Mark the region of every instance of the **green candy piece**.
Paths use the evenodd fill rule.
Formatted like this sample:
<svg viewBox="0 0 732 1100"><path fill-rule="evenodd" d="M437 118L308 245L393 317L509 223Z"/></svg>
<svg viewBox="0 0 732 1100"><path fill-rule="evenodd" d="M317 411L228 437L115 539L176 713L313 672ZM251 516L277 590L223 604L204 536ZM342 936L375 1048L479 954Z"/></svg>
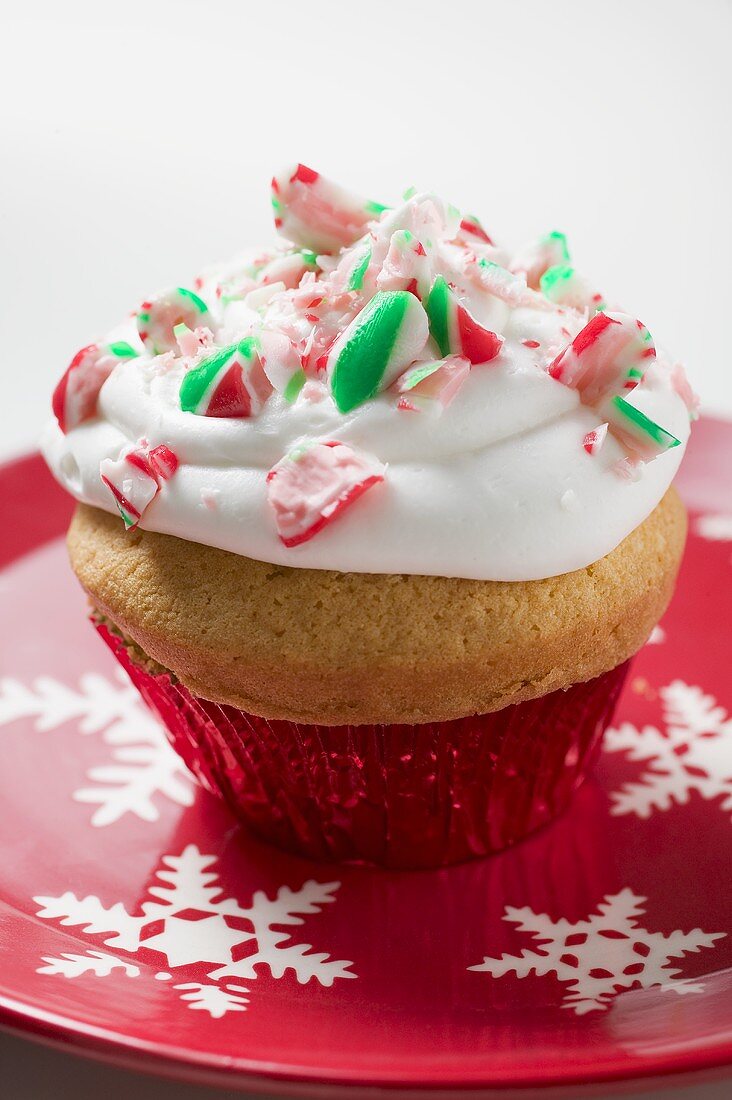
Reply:
<svg viewBox="0 0 732 1100"><path fill-rule="evenodd" d="M438 371L444 365L441 360L425 362L422 366L412 368L409 372L400 379L399 387L401 392L407 392Z"/></svg>
<svg viewBox="0 0 732 1100"><path fill-rule="evenodd" d="M454 312L453 296L444 276L438 275L435 280L425 303L425 308L428 316L431 336L436 342L443 358L451 353L450 329L449 323L451 308Z"/></svg>
<svg viewBox="0 0 732 1100"><path fill-rule="evenodd" d="M566 235L560 231L550 231L544 239L544 243L549 244L553 244L557 246L558 251L564 262L570 262L570 254Z"/></svg>
<svg viewBox="0 0 732 1100"><path fill-rule="evenodd" d="M561 287L567 284L571 284L575 277L575 270L570 264L560 264L549 267L543 274L540 279L540 287L542 292L551 299L554 294L561 293Z"/></svg>
<svg viewBox="0 0 732 1100"><path fill-rule="evenodd" d="M339 351L331 377L331 388L335 404L341 413L346 413L362 404L377 393L389 366L398 337L408 311L416 300L408 291L383 291L377 293L358 315L347 334L347 338Z"/></svg>
<svg viewBox="0 0 732 1100"><path fill-rule="evenodd" d="M131 358L138 357L139 353L126 341L116 341L109 344L108 348L111 354L118 358Z"/></svg>
<svg viewBox="0 0 732 1100"><path fill-rule="evenodd" d="M357 291L362 289L365 275L371 260L372 251L370 246L367 246L361 258L352 271L347 288L350 291Z"/></svg>
<svg viewBox="0 0 732 1100"><path fill-rule="evenodd" d="M283 392L284 400L289 403L293 403L296 399L303 387L306 381L306 376L304 370L299 370L291 377Z"/></svg>
<svg viewBox="0 0 732 1100"><path fill-rule="evenodd" d="M203 314L208 313L208 306L204 300L194 292L186 288L178 287L175 291L182 297L189 300L200 313Z"/></svg>
<svg viewBox="0 0 732 1100"><path fill-rule="evenodd" d="M629 403L621 395L616 395L611 400L611 408L614 415L613 419L619 427L624 427L640 440L645 439L652 441L661 453L680 445L681 441L652 420L637 408Z"/></svg>
<svg viewBox="0 0 732 1100"><path fill-rule="evenodd" d="M209 390L220 371L230 363L237 355L247 360L251 360L258 350L258 341L253 337L247 337L237 343L220 349L204 359L184 376L179 393L181 409L186 412L201 414Z"/></svg>
<svg viewBox="0 0 732 1100"><path fill-rule="evenodd" d="M586 278L582 275L569 262L551 266L540 276L540 290L547 299L556 304L568 304L576 308L591 307L597 312L606 310L606 304L601 295L595 291Z"/></svg>

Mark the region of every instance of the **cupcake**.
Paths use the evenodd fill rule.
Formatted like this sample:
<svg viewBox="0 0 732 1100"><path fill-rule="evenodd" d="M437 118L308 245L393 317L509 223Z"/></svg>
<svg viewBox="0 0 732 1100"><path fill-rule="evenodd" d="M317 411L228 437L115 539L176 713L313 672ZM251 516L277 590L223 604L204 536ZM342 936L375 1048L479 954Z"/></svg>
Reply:
<svg viewBox="0 0 732 1100"><path fill-rule="evenodd" d="M497 246L479 221L428 193L407 193L394 208L366 201L299 164L271 182L279 246L206 271L189 287L172 288L142 303L133 322L77 353L57 386L42 448L54 474L79 502L68 536L71 564L90 599L93 621L195 775L261 837L311 857L406 867L436 867L503 849L561 812L594 758L632 657L644 643L671 597L685 541L686 513L672 486L697 406L682 368L660 350L642 321L611 304L571 263L564 234L552 232L514 253Z"/></svg>

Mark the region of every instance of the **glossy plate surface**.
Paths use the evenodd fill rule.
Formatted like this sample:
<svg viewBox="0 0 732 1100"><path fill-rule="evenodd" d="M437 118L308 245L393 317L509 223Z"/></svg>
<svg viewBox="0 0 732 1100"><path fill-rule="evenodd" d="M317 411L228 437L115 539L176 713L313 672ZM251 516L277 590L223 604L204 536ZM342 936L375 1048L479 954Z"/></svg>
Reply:
<svg viewBox="0 0 732 1100"><path fill-rule="evenodd" d="M0 1023L90 1053L188 1078L292 1089L343 1084L452 1089L585 1082L716 1066L732 1061L732 665L732 425L704 420L697 426L680 485L691 512L691 536L677 595L664 620L635 662L598 768L561 821L501 856L435 873L395 873L311 864L248 839L212 797L195 788L85 618L84 598L68 568L61 536L71 507L36 455L0 469L0 886Z"/></svg>

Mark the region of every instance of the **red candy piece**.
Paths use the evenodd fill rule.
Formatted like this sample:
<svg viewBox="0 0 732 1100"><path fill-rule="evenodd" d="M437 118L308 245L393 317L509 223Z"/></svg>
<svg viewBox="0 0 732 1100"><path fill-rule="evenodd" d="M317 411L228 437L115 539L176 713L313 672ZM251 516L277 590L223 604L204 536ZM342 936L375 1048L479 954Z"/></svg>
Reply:
<svg viewBox="0 0 732 1100"><path fill-rule="evenodd" d="M551 377L580 392L583 403L592 405L606 396L635 388L641 381L649 362L657 355L650 334L643 324L629 315L620 313L597 313L549 366L548 371Z"/></svg>
<svg viewBox="0 0 732 1100"><path fill-rule="evenodd" d="M471 314L453 289L442 276L437 276L425 304L430 324L430 331L443 357L454 355L464 357L475 365L489 362L499 354L503 345L503 337L481 325Z"/></svg>
<svg viewBox="0 0 732 1100"><path fill-rule="evenodd" d="M271 469L267 477L267 495L269 504L273 508L279 537L286 547L294 547L309 540L350 506L371 487L384 480L385 466L376 459L338 441L316 442L286 456Z"/></svg>
<svg viewBox="0 0 732 1100"><path fill-rule="evenodd" d="M149 451L148 456L149 464L151 468L158 476L164 480L169 480L176 471L179 465L179 461L176 454L165 444L161 444Z"/></svg>
<svg viewBox="0 0 732 1100"><path fill-rule="evenodd" d="M168 481L177 470L179 463L176 455L167 445L162 444L150 449L144 439L136 445L123 452L117 460L109 459L103 460L100 466L100 478L110 491L123 519L126 529L131 530L136 528L145 510L161 489L161 481Z"/></svg>
<svg viewBox="0 0 732 1100"><path fill-rule="evenodd" d="M597 454L601 448L607 435L609 424L603 423L585 435L583 441L583 446L586 452L591 455Z"/></svg>
<svg viewBox="0 0 732 1100"><path fill-rule="evenodd" d="M114 368L119 362L136 357L137 353L128 343L120 341L116 343L99 345L91 344L83 348L75 355L55 389L52 398L52 410L64 435L86 420L96 417L99 392Z"/></svg>
<svg viewBox="0 0 732 1100"><path fill-rule="evenodd" d="M465 358L450 356L443 360L417 363L403 374L395 383L394 388L398 394L397 407L403 410L438 414L451 403L459 391L470 372L470 362Z"/></svg>
<svg viewBox="0 0 732 1100"><path fill-rule="evenodd" d="M473 216L467 215L462 218L459 228L462 234L475 238L488 245L493 245L494 242L486 232L478 219Z"/></svg>
<svg viewBox="0 0 732 1100"><path fill-rule="evenodd" d="M469 312L466 307L460 304L457 311L457 320L460 339L460 349L463 356L473 364L482 364L490 361L499 354L503 345L503 337L479 324Z"/></svg>
<svg viewBox="0 0 732 1100"><path fill-rule="evenodd" d="M369 222L378 217L384 208L381 204L371 202L351 193L305 165L299 164L272 179L272 202L276 227L280 233L295 244L319 253L337 252L343 247L348 247L365 234Z"/></svg>

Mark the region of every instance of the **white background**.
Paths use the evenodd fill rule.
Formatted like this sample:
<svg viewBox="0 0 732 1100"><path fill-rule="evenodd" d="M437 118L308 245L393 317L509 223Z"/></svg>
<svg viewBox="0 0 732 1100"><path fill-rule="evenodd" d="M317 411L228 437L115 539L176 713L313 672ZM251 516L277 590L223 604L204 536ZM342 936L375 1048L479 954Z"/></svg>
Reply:
<svg viewBox="0 0 732 1100"><path fill-rule="evenodd" d="M436 190L481 218L497 240L516 245L552 227L566 230L575 259L610 297L626 305L686 364L707 410L731 415L732 165L730 146L732 7L724 0L484 0L373 0L361 4L315 0L209 0L25 3L4 14L0 74L0 377L0 455L31 448L47 413L50 389L71 356L159 287L189 281L201 265L270 238L269 177L282 165L299 159L379 201L392 203L408 184ZM175 1090L141 1086L123 1075L0 1038L0 1067L13 1099L174 1096Z"/></svg>

